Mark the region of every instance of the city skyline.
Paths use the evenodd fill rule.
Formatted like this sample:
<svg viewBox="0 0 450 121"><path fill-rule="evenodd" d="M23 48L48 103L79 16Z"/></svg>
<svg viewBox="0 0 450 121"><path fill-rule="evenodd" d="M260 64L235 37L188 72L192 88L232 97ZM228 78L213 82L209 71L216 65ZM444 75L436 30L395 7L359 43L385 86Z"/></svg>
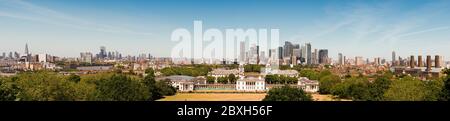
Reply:
<svg viewBox="0 0 450 121"><path fill-rule="evenodd" d="M139 1L131 2L109 1L84 2L68 1L19 1L1 0L0 19L0 32L5 34L0 37L2 45L0 52L16 51L22 53L24 44L28 43L30 51L34 54L50 54L65 57L79 57L80 52L87 52L98 53L99 46L106 46L109 51L118 51L128 55L136 55L142 53L150 53L158 57L170 57L170 49L177 43L170 41L170 33L177 28L191 28L193 20L203 20L206 28L217 28L221 29L234 28L280 28L280 39L281 43L288 41L296 44L311 43L314 49L328 49L328 56L336 60L339 52L348 57L362 56L366 58L380 57L390 61L392 51L406 59L409 55L441 55L445 57L450 57L450 52L445 45L450 45L449 28L450 22L446 21L450 16L445 14L450 11L450 2L446 1L348 1L341 2L329 1L288 1L276 2L266 1L258 3L252 0L244 1L239 4L223 1L210 2L206 1L183 2L183 6L178 6L180 1ZM86 6L84 11L79 9L81 5ZM263 50L267 54L270 50Z"/></svg>

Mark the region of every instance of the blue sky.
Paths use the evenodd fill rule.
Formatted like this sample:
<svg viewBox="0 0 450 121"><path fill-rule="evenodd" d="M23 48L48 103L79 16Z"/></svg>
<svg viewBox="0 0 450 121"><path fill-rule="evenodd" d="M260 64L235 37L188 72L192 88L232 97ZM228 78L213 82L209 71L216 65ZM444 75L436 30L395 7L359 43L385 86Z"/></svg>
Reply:
<svg viewBox="0 0 450 121"><path fill-rule="evenodd" d="M78 57L80 52L90 52L97 53L100 46L106 46L108 50L116 50L125 54L136 55L140 53L151 53L156 56L170 56L171 48L176 44L170 40L171 32L177 28L185 28L192 30L194 20L203 20L203 28L218 28L223 30L227 28L280 28L280 40L298 43L310 42L315 49L327 48L331 57L336 57L338 52L350 57L361 56L369 58L376 57L383 57L389 60L393 49L401 56L439 54L450 58L450 1L446 0L341 0L189 0L35 0L0 0L0 52L18 51L22 53L25 43L29 44L31 53L46 53L59 56L67 56Z"/></svg>

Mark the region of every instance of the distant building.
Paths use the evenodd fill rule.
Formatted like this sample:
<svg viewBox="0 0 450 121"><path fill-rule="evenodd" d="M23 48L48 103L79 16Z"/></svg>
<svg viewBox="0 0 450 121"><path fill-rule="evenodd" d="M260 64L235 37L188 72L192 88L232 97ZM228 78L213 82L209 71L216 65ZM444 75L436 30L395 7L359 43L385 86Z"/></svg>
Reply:
<svg viewBox="0 0 450 121"><path fill-rule="evenodd" d="M356 56L355 59L355 64L356 66L360 66L364 64L364 62L363 57L359 56Z"/></svg>
<svg viewBox="0 0 450 121"><path fill-rule="evenodd" d="M92 63L93 59L93 57L92 53L88 52L83 52L85 53L80 53L80 61L86 63Z"/></svg>
<svg viewBox="0 0 450 121"><path fill-rule="evenodd" d="M47 54L38 54L38 62L47 62Z"/></svg>
<svg viewBox="0 0 450 121"><path fill-rule="evenodd" d="M241 91L264 91L266 90L266 86L265 81L263 78L259 77L258 78L254 77L249 77L247 78L241 78L236 81L236 90Z"/></svg>
<svg viewBox="0 0 450 121"><path fill-rule="evenodd" d="M240 76L240 71L237 69L225 70L227 69L215 69L211 71L208 75L216 78L229 76L231 74L235 75L236 77Z"/></svg>
<svg viewBox="0 0 450 121"><path fill-rule="evenodd" d="M309 43L306 44L307 54L306 56L307 60L306 58L306 63L309 65L313 64L312 61L312 56L311 58L312 55L311 44ZM316 53L317 55L317 52Z"/></svg>
<svg viewBox="0 0 450 121"><path fill-rule="evenodd" d="M319 91L319 82L316 80L309 80L308 78L304 77L300 77L298 80L298 86L303 90L306 92L313 93L315 93Z"/></svg>
<svg viewBox="0 0 450 121"><path fill-rule="evenodd" d="M77 67L76 69L82 71L108 71L112 69L114 67L112 66L85 66L81 67Z"/></svg>
<svg viewBox="0 0 450 121"><path fill-rule="evenodd" d="M329 64L329 62L327 62L328 58L328 50L326 49L320 49L319 52L319 64Z"/></svg>

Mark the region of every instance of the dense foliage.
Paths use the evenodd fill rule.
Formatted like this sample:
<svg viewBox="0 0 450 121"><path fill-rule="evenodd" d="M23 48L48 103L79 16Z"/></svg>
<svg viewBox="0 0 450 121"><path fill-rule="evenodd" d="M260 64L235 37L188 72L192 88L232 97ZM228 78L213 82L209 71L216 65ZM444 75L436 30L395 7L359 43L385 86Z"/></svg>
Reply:
<svg viewBox="0 0 450 121"><path fill-rule="evenodd" d="M161 81L155 82L154 78L154 74L149 74L143 79L139 77L135 76L118 73L105 73L81 76L73 75L66 76L58 74L54 72L39 71L37 72L24 72L12 77L0 77L0 100L5 101L80 101L150 101L159 99L166 95L173 95L177 91L165 81Z"/></svg>
<svg viewBox="0 0 450 121"><path fill-rule="evenodd" d="M261 65L257 65L249 64L250 65L245 65L244 67L244 71L247 72L261 72L262 65L261 67Z"/></svg>
<svg viewBox="0 0 450 121"><path fill-rule="evenodd" d="M264 101L311 101L313 100L311 95L307 93L306 93L301 89L285 85L285 86L278 88L271 89L263 100Z"/></svg>
<svg viewBox="0 0 450 121"><path fill-rule="evenodd" d="M204 66L198 65L197 66L189 67L171 67L163 68L160 72L165 76L177 75L181 75L194 76L194 77L199 76L205 76L209 73L208 72L212 70L212 68L208 66Z"/></svg>
<svg viewBox="0 0 450 121"><path fill-rule="evenodd" d="M266 83L271 84L295 84L297 83L298 79L294 77L290 77L281 75L266 75L265 79Z"/></svg>

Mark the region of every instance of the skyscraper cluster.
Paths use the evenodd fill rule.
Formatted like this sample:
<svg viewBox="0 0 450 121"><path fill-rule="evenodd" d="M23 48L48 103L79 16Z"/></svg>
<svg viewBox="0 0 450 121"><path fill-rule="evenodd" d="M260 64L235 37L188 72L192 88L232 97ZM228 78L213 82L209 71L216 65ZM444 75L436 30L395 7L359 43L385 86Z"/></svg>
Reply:
<svg viewBox="0 0 450 121"><path fill-rule="evenodd" d="M328 49L320 49L318 53L316 48L313 53L312 47L310 43L300 44L294 44L288 41L285 41L284 45L274 48L268 50L268 57L266 59L265 50L259 50L259 45L253 44L246 50L246 42L240 42L240 52L239 59L240 63L253 64L260 64L271 63L275 62L279 64L286 65L291 65L289 64L295 65L300 64L304 65L321 64L330 64L331 60L328 55Z"/></svg>

